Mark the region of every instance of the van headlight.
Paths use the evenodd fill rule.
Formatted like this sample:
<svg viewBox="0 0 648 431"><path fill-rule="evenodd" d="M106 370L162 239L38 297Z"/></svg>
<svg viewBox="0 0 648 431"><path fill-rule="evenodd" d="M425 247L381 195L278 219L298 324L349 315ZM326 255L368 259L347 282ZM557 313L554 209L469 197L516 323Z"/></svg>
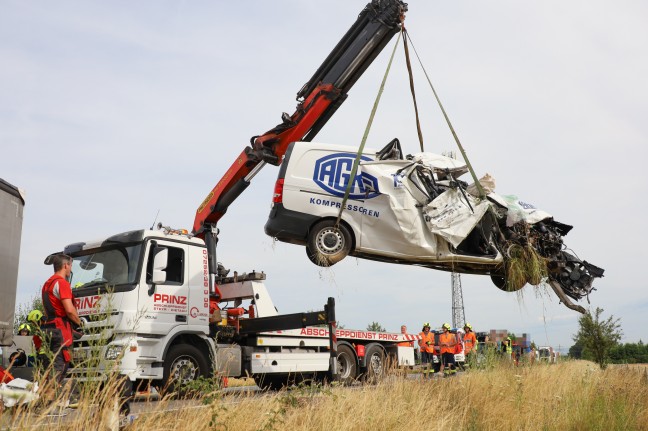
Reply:
<svg viewBox="0 0 648 431"><path fill-rule="evenodd" d="M109 346L106 351L105 358L108 360L117 360L123 352L124 350L123 346L115 345L111 346Z"/></svg>

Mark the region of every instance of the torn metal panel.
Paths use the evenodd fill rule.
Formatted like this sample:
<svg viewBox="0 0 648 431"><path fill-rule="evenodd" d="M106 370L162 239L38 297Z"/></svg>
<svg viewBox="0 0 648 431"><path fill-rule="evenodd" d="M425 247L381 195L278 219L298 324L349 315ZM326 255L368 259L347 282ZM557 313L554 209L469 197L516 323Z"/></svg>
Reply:
<svg viewBox="0 0 648 431"><path fill-rule="evenodd" d="M461 242L463 242L488 210L490 203L486 200L480 200L475 198L469 194L464 195L457 189L452 189L443 193L422 209L423 216L430 231L441 236L457 248Z"/></svg>
<svg viewBox="0 0 648 431"><path fill-rule="evenodd" d="M524 222L532 225L547 219L553 219L552 215L545 211L541 210L530 204L521 200L516 195L509 195L499 196L494 193L488 196L499 202L503 202L507 209L506 227L510 227L520 222Z"/></svg>

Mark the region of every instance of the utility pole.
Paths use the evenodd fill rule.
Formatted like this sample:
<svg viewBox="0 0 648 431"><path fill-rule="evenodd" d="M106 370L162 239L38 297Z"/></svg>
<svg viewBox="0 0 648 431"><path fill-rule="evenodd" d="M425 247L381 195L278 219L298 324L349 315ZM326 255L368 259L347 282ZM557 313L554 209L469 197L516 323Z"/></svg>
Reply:
<svg viewBox="0 0 648 431"><path fill-rule="evenodd" d="M461 280L459 273L452 272L451 277L452 301L452 324L454 328L461 328L466 323L465 316ZM451 158L456 159L456 155L453 151L449 151L442 154Z"/></svg>
<svg viewBox="0 0 648 431"><path fill-rule="evenodd" d="M464 306L460 274L452 272L451 276L452 292L452 324L454 328L460 328L466 323L465 320Z"/></svg>

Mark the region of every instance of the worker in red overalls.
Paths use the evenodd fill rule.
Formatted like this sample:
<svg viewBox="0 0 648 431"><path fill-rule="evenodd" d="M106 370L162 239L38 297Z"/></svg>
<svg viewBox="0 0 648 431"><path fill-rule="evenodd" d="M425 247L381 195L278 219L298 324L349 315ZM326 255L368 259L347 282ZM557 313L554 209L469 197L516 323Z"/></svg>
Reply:
<svg viewBox="0 0 648 431"><path fill-rule="evenodd" d="M80 327L82 324L75 306L72 291L68 280L71 274L72 257L62 254L50 255L45 261L54 265L54 274L44 284L42 290L42 300L44 311L45 323L41 324L41 329L49 346L49 352L52 356L52 366L57 381L61 383L66 374L71 358L70 350L73 340L72 324Z"/></svg>

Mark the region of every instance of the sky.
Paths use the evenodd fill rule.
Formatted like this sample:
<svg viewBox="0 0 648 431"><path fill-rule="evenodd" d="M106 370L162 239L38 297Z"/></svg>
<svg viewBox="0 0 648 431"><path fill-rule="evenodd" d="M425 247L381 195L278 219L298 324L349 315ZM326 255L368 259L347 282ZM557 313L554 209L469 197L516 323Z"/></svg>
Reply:
<svg viewBox="0 0 648 431"><path fill-rule="evenodd" d="M0 8L0 178L23 189L26 197L18 285L18 304L29 302L52 272L42 259L67 245L152 226L155 220L174 227L191 229L197 207L253 136L262 134L280 122L281 112L294 112L296 95L366 5L366 0L184 1L1 1ZM648 158L648 83L648 4L642 1L472 0L450 2L411 0L405 23L410 36L477 173L494 176L499 194L515 194L574 227L564 241L578 256L607 270L584 306L604 308L604 317L620 318L625 342L647 341L648 288L643 271L647 236L644 220L648 175L643 165ZM266 271L266 284L280 313L321 309L330 295L336 299L337 317L346 328L364 329L373 321L396 333L403 323L416 334L427 320L437 327L452 320L450 273L349 258L326 270L310 264L303 247L277 242L263 233L278 168L266 166L221 220L218 260L237 272ZM579 314L561 305L555 295L526 286L520 295L498 291L486 276L461 276L466 319L477 331L499 329L529 334L535 343L564 349L572 345ZM419 150L403 50L399 47L366 146L380 148L397 136L408 154ZM317 142L359 145L396 37L350 91L347 100L316 138ZM457 149L419 65L414 64L414 75L426 151L439 152Z"/></svg>

